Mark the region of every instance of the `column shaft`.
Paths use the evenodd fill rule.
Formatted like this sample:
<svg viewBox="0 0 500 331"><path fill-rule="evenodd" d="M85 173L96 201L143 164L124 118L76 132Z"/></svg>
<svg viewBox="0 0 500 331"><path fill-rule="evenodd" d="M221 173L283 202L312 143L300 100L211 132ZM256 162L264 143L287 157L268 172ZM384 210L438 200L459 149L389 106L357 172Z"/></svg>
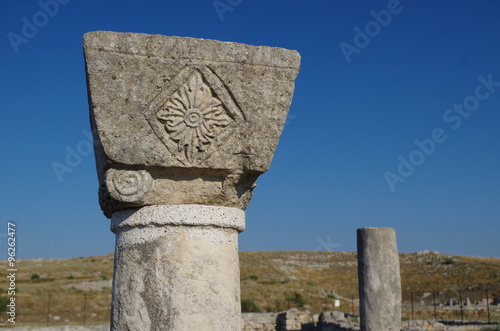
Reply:
<svg viewBox="0 0 500 331"><path fill-rule="evenodd" d="M395 231L390 228L362 228L357 230L358 268L359 286L361 329L363 331L399 331L401 324L401 294L400 267L396 241Z"/></svg>
<svg viewBox="0 0 500 331"><path fill-rule="evenodd" d="M114 213L112 220L112 228L116 235L115 262L111 330L241 330L240 307L239 264L237 242L239 229L244 225L244 211L235 208L191 205L182 206L151 206ZM191 225L195 223L203 225Z"/></svg>

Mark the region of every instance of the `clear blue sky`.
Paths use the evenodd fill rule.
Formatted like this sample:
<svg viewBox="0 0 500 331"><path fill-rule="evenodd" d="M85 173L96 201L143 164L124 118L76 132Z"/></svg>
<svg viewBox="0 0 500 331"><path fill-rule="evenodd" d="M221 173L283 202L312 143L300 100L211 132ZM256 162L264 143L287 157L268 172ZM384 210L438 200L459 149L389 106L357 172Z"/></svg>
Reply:
<svg viewBox="0 0 500 331"><path fill-rule="evenodd" d="M500 2L491 0L467 1L393 0L389 1L221 0L214 5L213 1L123 1L32 0L2 2L0 11L1 97L0 141L1 145L0 258L6 259L5 234L8 220L17 223L18 258L58 258L106 254L114 251L114 236L109 230L109 220L102 215L97 201L97 180L93 154L88 156L86 132L90 132L81 35L88 31L105 30L186 36L296 49L301 53L302 62L288 119L270 170L260 178L247 212L247 230L240 235L240 250L356 250L356 228L372 226L386 226L396 228L400 252L436 250L442 253L500 257L500 19ZM70 161L72 172L63 173L61 182L51 166L55 162L68 165L66 158L69 151L79 149L80 158Z"/></svg>

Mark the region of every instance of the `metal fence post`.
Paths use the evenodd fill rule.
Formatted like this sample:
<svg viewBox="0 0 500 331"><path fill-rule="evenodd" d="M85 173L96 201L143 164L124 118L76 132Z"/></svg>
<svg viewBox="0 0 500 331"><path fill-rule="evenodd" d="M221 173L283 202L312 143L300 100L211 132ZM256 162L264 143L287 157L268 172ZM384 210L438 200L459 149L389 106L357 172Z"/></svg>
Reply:
<svg viewBox="0 0 500 331"><path fill-rule="evenodd" d="M46 323L48 327L50 324L50 311L51 299L51 295L49 292L48 296L47 313L47 318Z"/></svg>
<svg viewBox="0 0 500 331"><path fill-rule="evenodd" d="M84 296L84 300L83 315L83 323L85 326L86 322L86 318L87 302L87 295L85 292Z"/></svg>
<svg viewBox="0 0 500 331"><path fill-rule="evenodd" d="M488 323L491 323L490 309L489 304L489 300L488 291L487 289L485 290L486 294L486 301L487 309Z"/></svg>
<svg viewBox="0 0 500 331"><path fill-rule="evenodd" d="M460 307L460 311L461 315L462 323L464 322L464 318L463 305L462 296L462 292L460 289L459 293Z"/></svg>
<svg viewBox="0 0 500 331"><path fill-rule="evenodd" d="M434 289L433 291L433 297L434 313L434 319L438 320L437 319L437 315L436 300L436 294Z"/></svg>
<svg viewBox="0 0 500 331"><path fill-rule="evenodd" d="M415 319L414 314L414 309L413 294L413 290L411 290L410 293L411 308L412 316L412 320L414 320Z"/></svg>

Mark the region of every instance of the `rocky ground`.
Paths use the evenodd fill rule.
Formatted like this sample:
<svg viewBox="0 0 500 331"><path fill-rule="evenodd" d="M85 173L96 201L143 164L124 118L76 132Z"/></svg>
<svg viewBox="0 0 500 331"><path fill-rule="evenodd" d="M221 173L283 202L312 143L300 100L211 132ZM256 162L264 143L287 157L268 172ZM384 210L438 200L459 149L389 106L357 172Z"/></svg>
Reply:
<svg viewBox="0 0 500 331"><path fill-rule="evenodd" d="M23 326L19 327L9 328L2 328L2 330L23 331L109 331L110 328L109 325L100 325L96 326L59 326L39 327Z"/></svg>

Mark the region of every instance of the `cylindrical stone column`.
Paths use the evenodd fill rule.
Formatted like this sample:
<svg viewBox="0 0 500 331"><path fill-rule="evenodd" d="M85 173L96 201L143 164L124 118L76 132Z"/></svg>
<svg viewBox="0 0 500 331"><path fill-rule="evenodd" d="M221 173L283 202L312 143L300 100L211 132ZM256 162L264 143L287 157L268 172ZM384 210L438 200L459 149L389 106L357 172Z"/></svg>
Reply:
<svg viewBox="0 0 500 331"><path fill-rule="evenodd" d="M297 52L286 49L201 39L100 31L84 35L84 47L91 122L99 183L99 202L105 215L112 220L111 230L116 234L115 262L111 330L212 331L236 331L241 329L239 266L237 244L238 233L244 230L244 211L251 199L257 178L269 168L287 116L301 57Z"/></svg>
<svg viewBox="0 0 500 331"><path fill-rule="evenodd" d="M245 212L238 208L192 205L157 205L115 212L112 217L112 230L116 235L115 262L113 290L112 321L111 330L238 330L241 326L238 245L238 233L244 230Z"/></svg>
<svg viewBox="0 0 500 331"><path fill-rule="evenodd" d="M360 312L361 326L361 331L399 331L401 327L401 290L399 257L397 248L395 231L390 228L362 228L357 230L358 273L359 283Z"/></svg>

